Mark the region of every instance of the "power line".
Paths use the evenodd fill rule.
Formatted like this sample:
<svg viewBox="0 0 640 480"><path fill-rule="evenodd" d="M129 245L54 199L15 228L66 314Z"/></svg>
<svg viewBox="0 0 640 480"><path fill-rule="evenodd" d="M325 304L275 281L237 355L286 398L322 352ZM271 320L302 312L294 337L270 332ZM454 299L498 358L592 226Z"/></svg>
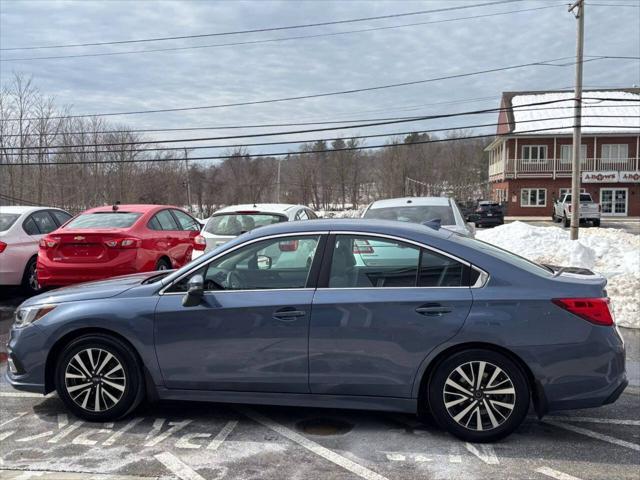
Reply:
<svg viewBox="0 0 640 480"><path fill-rule="evenodd" d="M454 127L414 130L342 137L321 138L317 139L291 140L254 143L223 145L201 145L188 147L189 150L214 149L231 149L247 147L301 144L306 144L318 142L330 142L340 140L349 140L386 137L403 136L413 134L433 133L446 131L503 126L510 125L510 121L500 123L488 123ZM68 148L79 149L85 149L72 151L67 150L59 151L62 147L53 146L45 147L27 147L38 149L38 152L21 152L13 155L20 157L32 155L52 155L103 154L159 152L184 151L186 147L166 147L146 148L135 151L131 148L123 150L114 149L100 150L85 150L92 145L78 145ZM552 121L574 119L573 115L568 116L550 117L538 119L521 120L517 123L531 123L543 121ZM637 118L636 115L621 116L617 115L583 115L582 118ZM568 127L557 126L556 129ZM25 147L14 147L19 150ZM58 151L49 151L53 149Z"/></svg>
<svg viewBox="0 0 640 480"><path fill-rule="evenodd" d="M409 86L478 75L535 66L546 66L563 67L575 65L575 61L559 64L550 63L557 61L572 59L574 57L559 57L559 58L495 68L480 70L472 72L460 73L426 79L354 89L278 98L272 99L239 102L224 104L189 107L170 108L147 110L101 113L71 115L63 116L21 118L14 118L0 119L3 123L7 121L46 120L68 118L75 118L115 116L189 111L244 106L284 102L288 101L309 99L365 92ZM640 57L597 56L584 61L584 62L623 58L628 59L640 59Z"/></svg>
<svg viewBox="0 0 640 480"><path fill-rule="evenodd" d="M490 134L479 134L481 135L436 139L407 143L401 143L383 144L367 146L349 147L327 150L306 150L295 152L262 153L252 154L247 154L248 157L252 158L271 157L269 158L304 155L318 153L329 153L343 151L350 151L369 150L373 149L412 146L420 144L426 144L497 137L502 137L509 134L502 135ZM74 161L45 163L31 162L27 162L14 164L4 163L0 163L0 167L5 166L52 166L69 165L110 164L117 165L125 163L150 163L173 162L195 161L206 160L221 160L234 158L238 155L224 155L220 156L209 156L182 158L127 159L114 162L90 161ZM518 132L519 134L536 133L557 130L557 126L548 128L536 129ZM593 127L604 128L618 128L618 125L597 125Z"/></svg>
<svg viewBox="0 0 640 480"><path fill-rule="evenodd" d="M83 147L98 147L102 146L109 147L129 145L142 145L168 143L188 143L192 142L226 140L245 138L252 138L298 134L372 127L403 123L410 123L419 121L449 118L471 115L479 115L507 111L512 107L499 107L495 108L484 109L416 117L409 117L405 119L384 121L334 127L284 131L210 137L154 140L141 140L117 142L107 142L84 144ZM38 146L8 147L2 147L2 151L23 150L36 150L46 148L75 148L79 145L59 145L48 147ZM524 108L566 102L566 99L559 99L523 104L517 107L518 111L530 111L535 109ZM583 97L583 100L616 101L631 101L626 99L612 98ZM555 107L547 107L543 109L552 109Z"/></svg>
<svg viewBox="0 0 640 480"><path fill-rule="evenodd" d="M482 7L523 1L521 0L500 0L484 3L410 12L392 14L322 22L285 26L212 33L175 36L99 42L34 46L24 47L20 47L0 48L0 51L32 50L41 49L70 48L79 47L113 45L136 43L141 43L213 37L257 33L298 29L334 25L354 23L379 20L412 16Z"/></svg>
<svg viewBox="0 0 640 480"><path fill-rule="evenodd" d="M95 53L17 58L0 59L1 62L31 61L75 58L92 57L115 56L134 54L153 53L189 50L252 45L327 37L339 36L358 33L362 33L411 27L473 19L479 19L483 18L555 8L566 4L553 4L553 5L485 14L428 21L397 25L376 27L343 31L339 32L332 32L257 40L191 46L150 49Z"/></svg>

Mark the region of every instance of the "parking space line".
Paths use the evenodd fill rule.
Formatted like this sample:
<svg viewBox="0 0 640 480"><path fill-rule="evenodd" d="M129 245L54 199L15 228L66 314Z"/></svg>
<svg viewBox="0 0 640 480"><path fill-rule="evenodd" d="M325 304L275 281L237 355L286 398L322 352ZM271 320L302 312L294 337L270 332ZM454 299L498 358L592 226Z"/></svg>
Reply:
<svg viewBox="0 0 640 480"><path fill-rule="evenodd" d="M103 442L103 445L106 446L114 444L119 437L130 430L139 423L144 420L144 417L139 417L133 419L124 426L124 427L120 429Z"/></svg>
<svg viewBox="0 0 640 480"><path fill-rule="evenodd" d="M179 422L168 422L169 427L167 431L156 436L152 435L160 431L164 423L165 419L157 419L154 423L154 429L147 437L148 441L145 443L145 447L151 447L156 445L163 441L175 433L176 433L184 428L192 422L192 420L186 420Z"/></svg>
<svg viewBox="0 0 640 480"><path fill-rule="evenodd" d="M219 447L233 430L234 430L238 423L238 421L229 421L223 428L214 438L207 447L207 450L217 450Z"/></svg>
<svg viewBox="0 0 640 480"><path fill-rule="evenodd" d="M465 445L466 449L477 457L485 463L491 465L497 465L500 463L498 458L492 446L483 444L481 445L476 445L466 442Z"/></svg>
<svg viewBox="0 0 640 480"><path fill-rule="evenodd" d="M0 397L11 397L32 398L44 398L44 396L40 394L27 392L20 392L4 391L0 391Z"/></svg>
<svg viewBox="0 0 640 480"><path fill-rule="evenodd" d="M300 434L250 409L239 409L243 414L255 421L278 433L288 439L294 442L313 453L337 465L366 480L388 480L387 478L347 458L312 441Z"/></svg>
<svg viewBox="0 0 640 480"><path fill-rule="evenodd" d="M14 421L27 414L29 412L19 412L12 418L0 424L0 427L2 427Z"/></svg>
<svg viewBox="0 0 640 480"><path fill-rule="evenodd" d="M79 421L67 427L59 433L54 437L49 440L48 439L48 443L56 443L62 439L70 434L82 425L83 421Z"/></svg>
<svg viewBox="0 0 640 480"><path fill-rule="evenodd" d="M206 480L190 467L175 456L168 452L164 452L155 455L155 458L176 476L182 480Z"/></svg>
<svg viewBox="0 0 640 480"><path fill-rule="evenodd" d="M581 480L580 478L558 471L548 467L541 467L535 470L535 471L551 478L558 480Z"/></svg>
<svg viewBox="0 0 640 480"><path fill-rule="evenodd" d="M613 419L607 418L583 417L561 416L549 416L544 418L545 420L549 419L555 421L566 421L582 423L595 423L610 424L619 425L640 426L640 420Z"/></svg>
<svg viewBox="0 0 640 480"><path fill-rule="evenodd" d="M637 451L640 451L640 445L596 432L594 431L571 425L561 422L550 420L544 420L544 422L555 426L561 428L596 439L613 444Z"/></svg>

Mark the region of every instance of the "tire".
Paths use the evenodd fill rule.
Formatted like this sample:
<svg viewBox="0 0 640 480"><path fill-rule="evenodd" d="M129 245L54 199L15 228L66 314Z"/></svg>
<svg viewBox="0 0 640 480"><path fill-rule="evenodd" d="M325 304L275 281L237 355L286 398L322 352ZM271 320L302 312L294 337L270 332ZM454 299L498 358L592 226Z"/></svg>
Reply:
<svg viewBox="0 0 640 480"><path fill-rule="evenodd" d="M433 415L439 425L453 435L465 441L482 443L496 441L509 435L522 423L529 409L530 391L526 377L519 367L505 355L489 350L473 349L456 353L444 360L433 373L428 388L428 400ZM487 385L494 385L493 391L505 392L486 395ZM479 371L483 370L482 381L479 389L476 381ZM446 382L452 382L465 390L468 395ZM475 382L473 386L465 380L465 376Z"/></svg>
<svg viewBox="0 0 640 480"><path fill-rule="evenodd" d="M600 220L598 219L595 220L594 219L592 223L594 227L600 227Z"/></svg>
<svg viewBox="0 0 640 480"><path fill-rule="evenodd" d="M155 270L170 270L172 267L168 261L164 258L160 258L162 259L159 259L157 263L156 262Z"/></svg>
<svg viewBox="0 0 640 480"><path fill-rule="evenodd" d="M570 226L570 222L569 218L566 217L566 214L563 218L562 223L563 221L563 225L565 228L569 228Z"/></svg>
<svg viewBox="0 0 640 480"><path fill-rule="evenodd" d="M39 284L37 280L37 273L36 269L37 261L37 257L32 257L27 263L23 276L21 285L24 292L30 295L35 295L41 292L42 289Z"/></svg>
<svg viewBox="0 0 640 480"><path fill-rule="evenodd" d="M57 360L55 375L55 385L59 396L69 410L76 416L87 421L98 422L114 421L127 415L139 405L144 396L144 382L140 364L134 351L127 344L112 336L101 334L90 334L75 339L64 348Z"/></svg>

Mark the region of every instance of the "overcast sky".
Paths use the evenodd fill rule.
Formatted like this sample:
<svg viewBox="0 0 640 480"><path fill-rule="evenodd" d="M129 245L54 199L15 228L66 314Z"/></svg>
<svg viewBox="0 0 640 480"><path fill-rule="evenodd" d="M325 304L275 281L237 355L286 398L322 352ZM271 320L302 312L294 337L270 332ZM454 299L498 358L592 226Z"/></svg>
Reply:
<svg viewBox="0 0 640 480"><path fill-rule="evenodd" d="M327 92L410 81L575 55L575 20L566 8L567 1L529 1L357 23L272 32L161 42L58 49L0 52L0 80L4 85L15 71L30 75L43 93L55 96L59 105L73 104L73 113L95 113L220 104ZM486 1L251 1L64 1L0 1L0 48L125 40L153 37L188 35L331 21L482 3ZM574 66L564 68L541 66L377 91L271 104L167 114L139 115L111 118L136 128L232 125L431 114L497 107L502 90L540 90L573 86ZM606 6L586 4L585 55L640 56L640 9L612 5L640 5L638 0L593 0ZM548 9L358 33L265 43L164 52L32 61L7 61L14 58L126 51L215 44L339 32L520 10L556 5ZM585 64L585 87L627 87L640 84L639 60L604 60ZM375 131L394 132L497 121L497 114L446 121L431 121L418 124L390 126ZM342 132L371 133L372 129ZM316 138L310 134L298 138Z"/></svg>

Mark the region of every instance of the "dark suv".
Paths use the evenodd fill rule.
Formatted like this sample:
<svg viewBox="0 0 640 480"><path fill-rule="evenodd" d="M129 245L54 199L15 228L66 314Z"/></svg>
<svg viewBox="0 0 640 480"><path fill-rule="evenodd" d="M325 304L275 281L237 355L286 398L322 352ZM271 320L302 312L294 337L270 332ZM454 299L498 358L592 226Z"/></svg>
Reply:
<svg viewBox="0 0 640 480"><path fill-rule="evenodd" d="M470 221L475 223L476 227L481 227L501 225L504 223L504 215L502 206L498 203L493 201L480 201L474 213L470 217Z"/></svg>

